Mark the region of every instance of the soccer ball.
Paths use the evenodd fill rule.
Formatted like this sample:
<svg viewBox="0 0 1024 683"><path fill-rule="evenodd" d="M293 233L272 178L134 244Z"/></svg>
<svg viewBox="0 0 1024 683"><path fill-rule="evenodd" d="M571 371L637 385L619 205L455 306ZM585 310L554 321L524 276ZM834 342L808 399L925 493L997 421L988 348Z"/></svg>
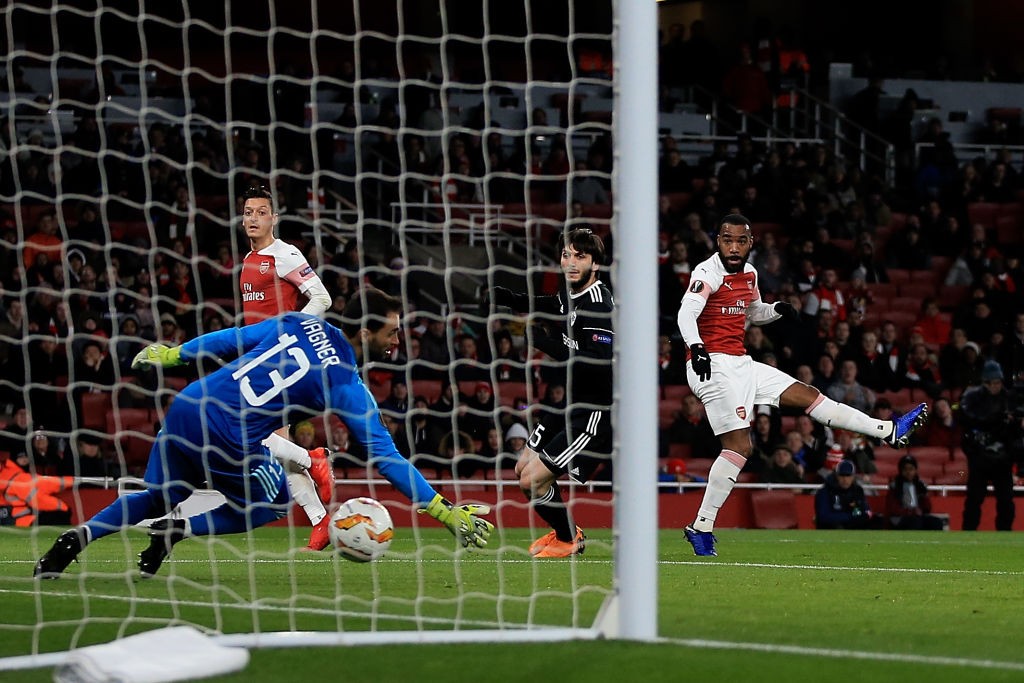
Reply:
<svg viewBox="0 0 1024 683"><path fill-rule="evenodd" d="M387 509L377 500L366 497L357 497L345 501L332 515L329 530L329 536L332 546L343 558L356 562L368 562L383 557L390 545L394 535L393 522Z"/></svg>

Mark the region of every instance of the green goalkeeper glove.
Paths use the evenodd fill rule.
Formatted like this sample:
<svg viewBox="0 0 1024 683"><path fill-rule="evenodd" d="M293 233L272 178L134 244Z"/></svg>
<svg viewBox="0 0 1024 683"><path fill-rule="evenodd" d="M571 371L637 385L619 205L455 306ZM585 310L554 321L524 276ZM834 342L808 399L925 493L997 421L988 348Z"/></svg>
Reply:
<svg viewBox="0 0 1024 683"><path fill-rule="evenodd" d="M134 358L131 365L132 369L137 369L148 366L175 367L186 363L180 358L181 351L181 347L169 347L164 344L156 343L148 346L137 354Z"/></svg>
<svg viewBox="0 0 1024 683"><path fill-rule="evenodd" d="M490 506L473 504L455 505L437 493L425 509L418 510L421 514L425 512L446 526L455 536L463 547L473 546L482 547L486 546L491 533L494 529L494 525L479 516L490 513Z"/></svg>

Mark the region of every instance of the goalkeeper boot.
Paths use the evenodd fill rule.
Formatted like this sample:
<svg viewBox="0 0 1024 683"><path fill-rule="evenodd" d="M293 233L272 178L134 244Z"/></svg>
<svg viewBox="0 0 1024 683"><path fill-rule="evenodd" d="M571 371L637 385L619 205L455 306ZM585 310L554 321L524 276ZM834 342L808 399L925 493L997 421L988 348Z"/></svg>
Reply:
<svg viewBox="0 0 1024 683"><path fill-rule="evenodd" d="M562 541L555 536L552 540L539 550L534 556L540 558L555 558L568 557L572 555L582 555L585 550L585 545L586 537L582 529L577 526L574 538L569 542Z"/></svg>
<svg viewBox="0 0 1024 683"><path fill-rule="evenodd" d="M184 520L176 519L161 519L154 522L149 529L150 545L140 553L138 565L143 578L149 578L155 575L164 560L170 553L174 545L184 539L186 525Z"/></svg>
<svg viewBox="0 0 1024 683"><path fill-rule="evenodd" d="M902 415L893 415L893 433L884 440L889 445L895 448L902 448L907 446L910 436L927 421L928 417L927 403L922 403Z"/></svg>
<svg viewBox="0 0 1024 683"><path fill-rule="evenodd" d="M691 525L684 528L684 533L687 541L693 546L694 554L698 556L718 556L715 548L716 538L712 532L703 532L695 530Z"/></svg>
<svg viewBox="0 0 1024 683"><path fill-rule="evenodd" d="M326 448L321 447L309 451L311 462L308 471L316 487L319 499L325 506L329 505L332 499L335 487L335 475L329 452Z"/></svg>
<svg viewBox="0 0 1024 683"><path fill-rule="evenodd" d="M329 530L331 520L331 516L327 515L316 524L312 529L308 544L303 550L316 551L320 551L327 547L330 543Z"/></svg>
<svg viewBox="0 0 1024 683"><path fill-rule="evenodd" d="M34 577L44 579L56 579L73 560L77 561L77 556L84 547L84 532L79 529L69 529L61 534L47 552L37 561L33 573Z"/></svg>

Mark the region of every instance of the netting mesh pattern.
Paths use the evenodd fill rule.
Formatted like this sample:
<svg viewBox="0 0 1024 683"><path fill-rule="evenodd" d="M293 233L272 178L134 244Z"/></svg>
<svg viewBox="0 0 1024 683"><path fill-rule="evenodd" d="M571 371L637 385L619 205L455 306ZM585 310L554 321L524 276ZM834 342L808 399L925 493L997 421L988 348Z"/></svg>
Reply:
<svg viewBox="0 0 1024 683"><path fill-rule="evenodd" d="M13 629L34 634L33 651L52 649L45 636L61 632L61 648L87 637L83 625L194 622L215 629L375 628L566 623L579 626L607 585L607 562L586 573L569 564L560 580L550 581L532 566L523 549L541 530L513 484L506 434L552 408L544 398L566 369L532 350L524 322L481 305L487 289L498 284L533 293L552 293L560 286L555 241L566 225L590 225L611 244L611 9L609 4L475 3L107 3L95 8L14 1L0 9L5 58L0 129L0 242L4 316L0 316L0 412L9 417L0 435L10 447L29 450L34 474L117 478L142 474L166 405L178 389L219 365L211 359L194 368L141 373L130 368L132 356L154 339L174 344L239 322L238 274L249 245L237 222L243 191L256 184L272 188L281 217L278 236L299 247L335 299L325 317L338 325L345 301L367 283L404 298L403 343L396 359L364 367L364 375L405 453L450 496L488 498L522 530L498 536L497 551L456 562L440 536L396 548L393 564L373 565L370 584L350 588L342 564L297 562L292 546L306 530L296 527L272 552L245 538L194 543L157 596L130 581L137 537L114 541L61 591L77 594L81 610L61 615L43 600L25 609L35 617ZM389 495L335 419L313 419L317 441L338 450L339 499L356 492ZM456 581L457 597L430 592L439 572L448 578L480 572L505 578L485 585ZM418 414L427 415L439 434L436 442L418 451ZM408 405L387 405L396 384L408 387ZM480 382L491 385L492 403L473 403ZM113 578L92 598L87 577ZM100 442L100 458L83 457L84 441ZM591 502L607 518L611 494ZM32 544L39 553L50 543L49 528ZM440 328L440 344L423 343L432 326ZM287 584L280 593L255 588L267 582ZM125 599L131 619L110 606ZM455 447L467 432L471 441L460 455ZM448 385L454 389L450 405L441 399Z"/></svg>

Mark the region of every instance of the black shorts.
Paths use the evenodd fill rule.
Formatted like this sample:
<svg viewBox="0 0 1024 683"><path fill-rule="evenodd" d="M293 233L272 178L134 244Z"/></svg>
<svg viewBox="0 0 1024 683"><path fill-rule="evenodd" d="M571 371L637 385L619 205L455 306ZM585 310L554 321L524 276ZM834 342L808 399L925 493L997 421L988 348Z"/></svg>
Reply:
<svg viewBox="0 0 1024 683"><path fill-rule="evenodd" d="M541 460L549 470L556 474L568 473L573 480L584 483L591 477L600 465L610 461L612 448L611 411L579 408L567 410L568 420L565 412L547 413L529 436L528 446L539 454Z"/></svg>

